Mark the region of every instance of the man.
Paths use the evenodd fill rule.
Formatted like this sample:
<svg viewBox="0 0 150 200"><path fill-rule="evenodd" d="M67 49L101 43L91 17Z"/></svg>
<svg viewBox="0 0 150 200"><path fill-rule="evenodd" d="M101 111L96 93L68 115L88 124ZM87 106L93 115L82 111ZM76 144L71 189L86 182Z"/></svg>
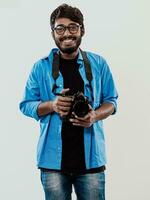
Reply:
<svg viewBox="0 0 150 200"><path fill-rule="evenodd" d="M52 12L50 19L50 23L52 32L52 36L58 48L52 49L48 57L42 59L35 63L29 77L26 85L24 98L20 105L21 111L26 115L40 121L41 132L38 145L37 154L37 165L41 172L41 179L45 194L45 200L71 200L72 185L74 187L78 200L105 200L105 173L104 173L106 161L105 156L105 146L102 120L106 118L110 115L116 113L116 106L117 94L111 72L106 62L101 56L88 52L83 52L79 47L83 36L85 32L82 13L79 9L72 7L66 4L62 4ZM88 108L86 113L82 103L78 109L79 115L75 112L77 108L73 110L73 106L75 103L76 94L80 94L85 101L84 104L88 101Z"/></svg>

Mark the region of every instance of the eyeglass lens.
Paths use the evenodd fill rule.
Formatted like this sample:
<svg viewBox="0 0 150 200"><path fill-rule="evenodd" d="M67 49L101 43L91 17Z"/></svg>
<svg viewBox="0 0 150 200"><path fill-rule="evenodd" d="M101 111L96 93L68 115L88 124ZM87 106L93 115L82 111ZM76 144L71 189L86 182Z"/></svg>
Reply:
<svg viewBox="0 0 150 200"><path fill-rule="evenodd" d="M55 30L57 34L61 35L65 33L64 32L66 31L67 28L71 34L74 34L78 32L80 25L74 24L70 24L69 26L59 25L53 29Z"/></svg>

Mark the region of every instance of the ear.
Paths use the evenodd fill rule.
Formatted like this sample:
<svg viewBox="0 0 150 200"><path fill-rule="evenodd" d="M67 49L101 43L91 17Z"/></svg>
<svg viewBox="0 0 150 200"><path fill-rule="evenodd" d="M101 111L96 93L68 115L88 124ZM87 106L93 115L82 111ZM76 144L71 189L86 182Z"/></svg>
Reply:
<svg viewBox="0 0 150 200"><path fill-rule="evenodd" d="M51 34L54 40L55 37L54 36L54 31L51 31Z"/></svg>
<svg viewBox="0 0 150 200"><path fill-rule="evenodd" d="M82 37L85 33L85 30L83 26L81 29L81 35Z"/></svg>

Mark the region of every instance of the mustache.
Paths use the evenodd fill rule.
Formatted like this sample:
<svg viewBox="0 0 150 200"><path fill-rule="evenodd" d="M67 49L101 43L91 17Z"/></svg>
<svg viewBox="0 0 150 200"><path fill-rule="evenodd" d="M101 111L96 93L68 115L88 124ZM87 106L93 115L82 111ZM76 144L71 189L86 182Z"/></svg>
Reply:
<svg viewBox="0 0 150 200"><path fill-rule="evenodd" d="M60 37L60 41L63 41L67 39L71 39L76 40L76 37L74 36L65 36L61 38Z"/></svg>

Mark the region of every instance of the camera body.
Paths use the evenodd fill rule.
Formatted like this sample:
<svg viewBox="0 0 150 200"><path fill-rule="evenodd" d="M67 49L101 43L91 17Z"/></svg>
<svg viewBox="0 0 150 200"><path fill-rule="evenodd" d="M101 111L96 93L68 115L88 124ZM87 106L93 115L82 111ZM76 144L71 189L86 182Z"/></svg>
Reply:
<svg viewBox="0 0 150 200"><path fill-rule="evenodd" d="M80 117L84 117L89 111L89 102L87 97L86 96L85 97L83 93L78 91L78 92L71 96L72 97L73 99L69 113L65 118L64 116L64 120L67 120L65 121L70 120L68 119L75 116L71 114L73 113L77 116ZM70 96L70 95L65 94L65 96Z"/></svg>

